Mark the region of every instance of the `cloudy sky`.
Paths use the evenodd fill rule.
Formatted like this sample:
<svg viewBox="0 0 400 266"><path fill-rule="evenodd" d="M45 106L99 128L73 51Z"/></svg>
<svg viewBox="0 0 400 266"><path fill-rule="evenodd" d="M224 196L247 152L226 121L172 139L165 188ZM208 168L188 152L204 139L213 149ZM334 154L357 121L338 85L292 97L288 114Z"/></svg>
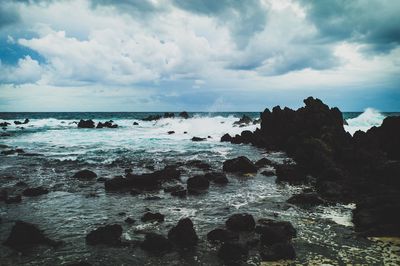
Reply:
<svg viewBox="0 0 400 266"><path fill-rule="evenodd" d="M330 0L326 1L272 0L129 0L122 1L102 0L0 0L0 111L233 111L261 111L266 107L278 105L298 107L306 96L313 95L346 111L357 111L371 106L383 111L400 111L400 0Z"/></svg>

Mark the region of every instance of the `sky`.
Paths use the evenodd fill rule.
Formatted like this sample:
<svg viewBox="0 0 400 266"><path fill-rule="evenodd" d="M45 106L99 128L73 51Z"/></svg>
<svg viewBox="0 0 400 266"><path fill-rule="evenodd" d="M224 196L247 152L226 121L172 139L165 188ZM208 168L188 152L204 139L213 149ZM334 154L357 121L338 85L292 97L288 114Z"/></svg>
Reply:
<svg viewBox="0 0 400 266"><path fill-rule="evenodd" d="M326 1L290 0L129 0L121 1L99 0L0 0L0 111L207 111L259 111L278 105L296 108L303 105L302 100L309 96L318 97L328 104L344 111L361 111L369 106L382 111L400 111L400 0L330 0Z"/></svg>

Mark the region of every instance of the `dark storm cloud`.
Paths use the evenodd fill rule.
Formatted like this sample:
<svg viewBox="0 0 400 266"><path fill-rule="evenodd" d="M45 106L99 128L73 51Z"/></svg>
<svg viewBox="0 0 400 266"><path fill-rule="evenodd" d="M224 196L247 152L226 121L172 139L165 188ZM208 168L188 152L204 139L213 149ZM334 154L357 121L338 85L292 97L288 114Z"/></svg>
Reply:
<svg viewBox="0 0 400 266"><path fill-rule="evenodd" d="M368 1L358 0L346 1L348 0L322 1L306 1L302 1L306 10L308 19L319 29L322 38L329 42L340 41L358 42L370 45L368 52L387 52L400 45L400 1L386 0L372 0Z"/></svg>

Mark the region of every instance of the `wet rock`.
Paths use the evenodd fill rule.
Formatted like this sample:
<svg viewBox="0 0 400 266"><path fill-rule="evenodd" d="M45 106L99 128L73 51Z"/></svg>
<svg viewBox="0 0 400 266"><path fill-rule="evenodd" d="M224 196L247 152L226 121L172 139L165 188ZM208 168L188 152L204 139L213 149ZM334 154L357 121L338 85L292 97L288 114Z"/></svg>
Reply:
<svg viewBox="0 0 400 266"><path fill-rule="evenodd" d="M72 176L72 178L83 180L91 180L97 178L97 174L92 171L86 169L84 170L79 171Z"/></svg>
<svg viewBox="0 0 400 266"><path fill-rule="evenodd" d="M19 121L14 121L15 126L16 125L27 124L29 123L29 119L25 119L23 122Z"/></svg>
<svg viewBox="0 0 400 266"><path fill-rule="evenodd" d="M140 124L138 122L134 122L133 125L134 126L136 126Z"/></svg>
<svg viewBox="0 0 400 266"><path fill-rule="evenodd" d="M232 138L228 133L227 133L223 135L220 140L222 142L231 142Z"/></svg>
<svg viewBox="0 0 400 266"><path fill-rule="evenodd" d="M95 122L92 120L80 120L77 126L79 128L94 128L95 126Z"/></svg>
<svg viewBox="0 0 400 266"><path fill-rule="evenodd" d="M141 119L144 121L152 121L159 120L163 117L160 115L149 115L148 117Z"/></svg>
<svg viewBox="0 0 400 266"><path fill-rule="evenodd" d="M188 247L193 246L197 244L198 238L192 222L189 218L185 218L180 220L176 226L171 229L168 233L168 239L172 242L181 247Z"/></svg>
<svg viewBox="0 0 400 266"><path fill-rule="evenodd" d="M260 252L261 259L264 261L269 261L288 260L292 260L296 258L296 253L291 243L278 243L268 247L263 247Z"/></svg>
<svg viewBox="0 0 400 266"><path fill-rule="evenodd" d="M169 193L177 191L185 190L183 189L185 188L181 185L173 185L175 186L171 186L164 188L164 192Z"/></svg>
<svg viewBox="0 0 400 266"><path fill-rule="evenodd" d="M278 165L276 166L276 170L277 182L287 182L291 184L300 184L306 181L306 174L304 170L304 169L297 165L289 164L285 164L283 165Z"/></svg>
<svg viewBox="0 0 400 266"><path fill-rule="evenodd" d="M255 163L255 166L259 168L264 167L268 165L272 165L273 164L270 160L266 158L263 158L259 160Z"/></svg>
<svg viewBox="0 0 400 266"><path fill-rule="evenodd" d="M185 111L179 113L179 117L186 119L190 118L189 117L189 114Z"/></svg>
<svg viewBox="0 0 400 266"><path fill-rule="evenodd" d="M48 189L45 188L41 186L37 187L24 189L22 193L22 194L27 197L33 197L49 193Z"/></svg>
<svg viewBox="0 0 400 266"><path fill-rule="evenodd" d="M14 185L17 187L24 187L29 185L25 182L23 181L19 181Z"/></svg>
<svg viewBox="0 0 400 266"><path fill-rule="evenodd" d="M174 118L175 116L175 114L171 112L165 112L163 117L166 118Z"/></svg>
<svg viewBox="0 0 400 266"><path fill-rule="evenodd" d="M128 189L129 185L129 180L121 176L117 176L110 179L109 179L104 182L106 191L114 191Z"/></svg>
<svg viewBox="0 0 400 266"><path fill-rule="evenodd" d="M206 140L206 138L196 137L192 137L192 139L191 140L195 142L204 141Z"/></svg>
<svg viewBox="0 0 400 266"><path fill-rule="evenodd" d="M144 222L164 222L164 220L165 216L163 214L159 213L155 213L147 212L141 217L141 221Z"/></svg>
<svg viewBox="0 0 400 266"><path fill-rule="evenodd" d="M225 224L227 228L233 231L250 231L254 230L255 226L255 221L252 215L246 213L243 213L239 214L235 214L229 217Z"/></svg>
<svg viewBox="0 0 400 266"><path fill-rule="evenodd" d="M245 245L238 243L232 243L229 242L222 244L218 252L218 257L227 263L233 263L246 260L248 256L248 249Z"/></svg>
<svg viewBox="0 0 400 266"><path fill-rule="evenodd" d="M245 125L252 123L252 119L248 116L247 115L243 115L239 120L234 122L233 125L240 125L247 124Z"/></svg>
<svg viewBox="0 0 400 266"><path fill-rule="evenodd" d="M297 233L295 229L290 222L282 221L276 221L268 219L259 219L259 223L256 227L256 232L260 234L260 241L262 245L272 245L278 243L286 242L290 240L294 237L296 237Z"/></svg>
<svg viewBox="0 0 400 266"><path fill-rule="evenodd" d="M191 193L195 192L194 193L203 191L208 189L209 187L209 180L203 176L202 175L198 175L193 177L192 177L187 180L187 188L190 194Z"/></svg>
<svg viewBox="0 0 400 266"><path fill-rule="evenodd" d="M212 181L217 184L224 185L230 182L224 173L216 172L209 172L211 173L207 173L203 176L209 180Z"/></svg>
<svg viewBox="0 0 400 266"><path fill-rule="evenodd" d="M320 198L318 194L313 192L309 193L303 193L295 195L294 195L287 200L287 202L292 204L304 206L314 206L323 204L327 203L321 198Z"/></svg>
<svg viewBox="0 0 400 266"><path fill-rule="evenodd" d="M170 135L175 133L175 131L168 131L167 133Z"/></svg>
<svg viewBox="0 0 400 266"><path fill-rule="evenodd" d="M274 176L275 175L275 171L273 170L265 170L260 173L261 174L265 176Z"/></svg>
<svg viewBox="0 0 400 266"><path fill-rule="evenodd" d="M86 243L89 245L98 245L100 244L113 246L116 245L120 245L121 243L122 228L120 225L116 224L111 224L113 225L108 225L101 227L98 228L90 232L86 237Z"/></svg>
<svg viewBox="0 0 400 266"><path fill-rule="evenodd" d="M239 234L235 232L230 231L225 229L214 229L207 234L207 240L213 242L227 242L234 241L239 239Z"/></svg>
<svg viewBox="0 0 400 266"><path fill-rule="evenodd" d="M18 195L14 196L9 196L4 200L6 204L20 203L22 200L22 199L21 195Z"/></svg>
<svg viewBox="0 0 400 266"><path fill-rule="evenodd" d="M7 127L8 125L12 125L10 123L6 122L2 122L1 124L0 122L0 127Z"/></svg>
<svg viewBox="0 0 400 266"><path fill-rule="evenodd" d="M209 170L211 167L211 165L200 160L191 160L187 162L188 167L189 166L198 168L204 170Z"/></svg>
<svg viewBox="0 0 400 266"><path fill-rule="evenodd" d="M223 171L227 172L246 173L253 173L257 172L257 168L248 158L244 156L241 156L236 158L228 160L223 163Z"/></svg>
<svg viewBox="0 0 400 266"><path fill-rule="evenodd" d="M47 245L55 247L61 243L48 238L44 234L36 225L22 221L16 221L15 225L12 228L10 234L6 240L3 244L13 249L20 251L34 247L38 245Z"/></svg>
<svg viewBox="0 0 400 266"><path fill-rule="evenodd" d="M109 121L107 121L103 123L102 122L98 122L97 126L95 127L98 128L118 128L118 125L113 123L113 121L111 120Z"/></svg>
<svg viewBox="0 0 400 266"><path fill-rule="evenodd" d="M135 219L131 218L132 217L127 217L124 221L126 222L124 223L131 224L132 224L136 222Z"/></svg>
<svg viewBox="0 0 400 266"><path fill-rule="evenodd" d="M145 239L144 240L141 244L141 248L146 251L150 252L159 253L166 252L171 250L172 244L168 239L163 236L159 234L153 233L149 233L145 235Z"/></svg>

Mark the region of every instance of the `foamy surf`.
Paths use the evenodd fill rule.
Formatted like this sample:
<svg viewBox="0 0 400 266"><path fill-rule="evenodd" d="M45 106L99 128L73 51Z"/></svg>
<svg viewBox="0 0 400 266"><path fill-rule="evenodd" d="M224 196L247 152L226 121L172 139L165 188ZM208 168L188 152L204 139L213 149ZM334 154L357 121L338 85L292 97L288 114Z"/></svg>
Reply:
<svg viewBox="0 0 400 266"><path fill-rule="evenodd" d="M384 115L375 109L371 108L366 108L365 111L358 116L354 118L345 119L348 125L344 126L345 130L351 134L352 136L356 131L360 130L365 132L369 129L374 126L380 126L382 123L385 117Z"/></svg>

